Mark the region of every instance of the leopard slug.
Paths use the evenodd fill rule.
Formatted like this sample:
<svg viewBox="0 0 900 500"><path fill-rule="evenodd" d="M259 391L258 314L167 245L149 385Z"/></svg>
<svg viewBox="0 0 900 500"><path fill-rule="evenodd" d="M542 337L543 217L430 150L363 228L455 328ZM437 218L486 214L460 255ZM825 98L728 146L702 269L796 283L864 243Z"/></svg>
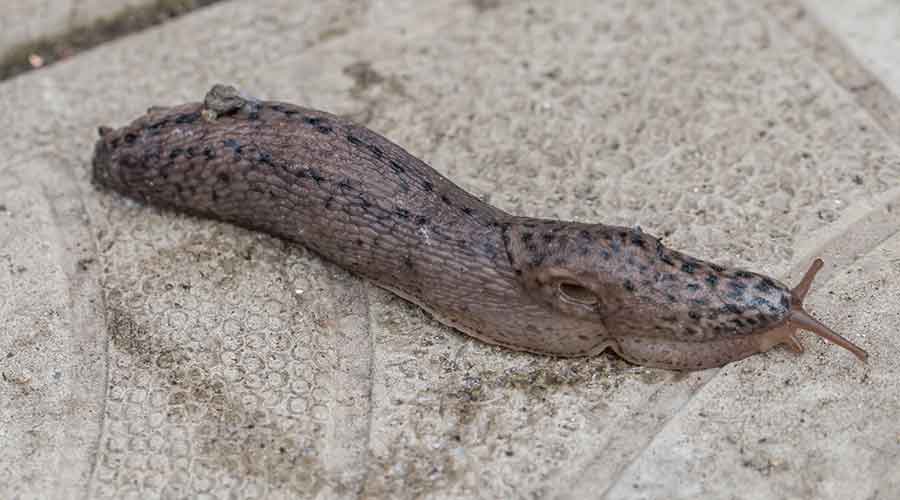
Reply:
<svg viewBox="0 0 900 500"><path fill-rule="evenodd" d="M154 108L122 129L100 128L93 159L92 182L145 203L229 222L300 243L323 257L422 307L439 321L483 341L512 349L557 356L590 356L608 349L635 364L679 370L693 370L720 366L782 344L802 352L795 330L808 330L848 350L865 362L868 353L814 319L803 308L803 300L822 261L817 258L799 284L793 289L768 276L706 262L665 247L657 238L637 228L513 216L476 198L397 145L377 133L334 115L281 102L244 97L231 86L215 85L202 102Z"/></svg>

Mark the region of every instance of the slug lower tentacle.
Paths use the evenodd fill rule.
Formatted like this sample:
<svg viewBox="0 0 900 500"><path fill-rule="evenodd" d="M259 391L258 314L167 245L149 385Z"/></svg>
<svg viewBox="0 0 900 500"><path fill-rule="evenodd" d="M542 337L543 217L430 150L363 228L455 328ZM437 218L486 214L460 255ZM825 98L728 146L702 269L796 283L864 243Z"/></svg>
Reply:
<svg viewBox="0 0 900 500"><path fill-rule="evenodd" d="M816 321L801 306L821 260L817 261L794 291L778 281L756 273L717 266L666 248L658 239L638 229L513 216L474 197L395 144L376 133L333 115L280 102L262 101L240 95L234 88L218 85L211 89L203 102L150 110L131 124L117 130L101 127L93 161L94 183L154 205L227 221L301 243L328 259L426 309L439 321L484 341L518 350L561 356L593 355L610 348L633 363L673 369L700 369L718 366L784 344L801 351L794 332L801 327L846 348L865 361L865 352Z"/></svg>

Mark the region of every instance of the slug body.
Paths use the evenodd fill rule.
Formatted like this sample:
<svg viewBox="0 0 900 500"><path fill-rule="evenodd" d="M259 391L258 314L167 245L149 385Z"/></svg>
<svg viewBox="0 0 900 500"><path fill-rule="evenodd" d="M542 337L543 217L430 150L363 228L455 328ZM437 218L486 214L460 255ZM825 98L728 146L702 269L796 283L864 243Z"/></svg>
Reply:
<svg viewBox="0 0 900 500"><path fill-rule="evenodd" d="M638 229L513 216L480 201L395 144L376 133L330 114L288 104L241 97L232 87L216 85L203 102L153 109L126 127L117 130L101 127L93 161L93 182L146 203L230 222L301 243L328 259L426 309L438 320L483 341L518 350L561 356L595 355L608 348L635 364L683 370L714 367L764 351L781 342L799 351L795 328L808 329L864 357L866 353L805 314L801 302L820 263L818 259L800 285L793 290L775 280L755 273L717 266L666 248L658 239Z"/></svg>

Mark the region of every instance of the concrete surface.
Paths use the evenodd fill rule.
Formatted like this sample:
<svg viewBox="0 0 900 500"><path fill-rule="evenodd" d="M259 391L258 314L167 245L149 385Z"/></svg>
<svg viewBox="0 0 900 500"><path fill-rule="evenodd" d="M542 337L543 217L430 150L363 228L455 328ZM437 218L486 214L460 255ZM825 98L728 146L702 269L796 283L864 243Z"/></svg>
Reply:
<svg viewBox="0 0 900 500"><path fill-rule="evenodd" d="M152 4L153 0L7 0L2 7L3 14L0 18L0 55L4 54L10 47L42 38L55 36L77 27L88 26L97 20L111 15L126 7L134 7Z"/></svg>
<svg viewBox="0 0 900 500"><path fill-rule="evenodd" d="M271 0L225 3L86 53L51 68L0 83L0 106L8 112L0 148L0 498L582 498L888 499L900 497L900 341L895 330L900 321L899 138L888 109L896 109L897 83L854 56L838 26L798 4L767 2L486 1L309 3ZM197 100L213 82L232 82L259 96L283 99L353 116L403 145L466 188L507 210L524 214L638 225L691 254L765 272L793 283L814 255L829 260L808 301L815 314L871 352L868 365L807 334L802 357L780 349L718 369L686 375L631 366L609 354L586 360L558 360L503 351L472 341L432 321L422 311L288 244L230 226L162 212L90 188L87 171L98 124L122 125L151 105ZM857 90L852 83L861 79L877 90Z"/></svg>

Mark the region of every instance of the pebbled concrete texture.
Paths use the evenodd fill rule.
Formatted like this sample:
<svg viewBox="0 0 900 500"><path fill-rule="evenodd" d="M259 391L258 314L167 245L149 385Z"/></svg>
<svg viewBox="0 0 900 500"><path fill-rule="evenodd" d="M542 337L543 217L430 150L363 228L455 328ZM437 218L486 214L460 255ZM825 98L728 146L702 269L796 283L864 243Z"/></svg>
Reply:
<svg viewBox="0 0 900 500"><path fill-rule="evenodd" d="M150 5L153 0L31 0L27 2L10 1L3 6L3 15L0 19L0 56L12 46L60 34L77 27L87 26L97 20L119 11L123 8Z"/></svg>
<svg viewBox="0 0 900 500"><path fill-rule="evenodd" d="M897 286L900 153L890 115L877 107L896 106L897 84L847 49L839 24L798 4L767 2L417 2L267 2L228 2L85 53L54 67L0 83L0 107L21 110L0 137L0 498L382 498L894 498L900 496L900 406ZM150 106L196 100L215 82L233 82L251 93L345 114L388 136L467 189L511 213L641 226L677 249L724 264L749 267L794 284L815 255L828 261L808 301L815 315L871 352L869 364L861 365L847 353L806 334L802 357L780 349L715 370L684 374L631 366L612 355L560 361L486 346L442 327L419 309L330 265L304 249L230 226L142 207L89 186L88 167L98 124L122 125ZM882 92L876 101L852 84L861 78Z"/></svg>

